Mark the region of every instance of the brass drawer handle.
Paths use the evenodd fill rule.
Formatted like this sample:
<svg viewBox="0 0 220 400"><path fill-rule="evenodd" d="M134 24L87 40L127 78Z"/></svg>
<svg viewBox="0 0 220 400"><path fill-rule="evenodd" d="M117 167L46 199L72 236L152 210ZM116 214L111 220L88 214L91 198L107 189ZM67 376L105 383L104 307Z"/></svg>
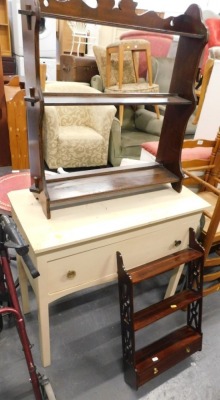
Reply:
<svg viewBox="0 0 220 400"><path fill-rule="evenodd" d="M155 366L154 371L154 375L155 375L159 372L157 368Z"/></svg>
<svg viewBox="0 0 220 400"><path fill-rule="evenodd" d="M68 271L67 274L67 278L70 279L74 279L76 275L76 272L74 271Z"/></svg>
<svg viewBox="0 0 220 400"><path fill-rule="evenodd" d="M189 353L191 352L191 350L189 346L186 347L186 352Z"/></svg>

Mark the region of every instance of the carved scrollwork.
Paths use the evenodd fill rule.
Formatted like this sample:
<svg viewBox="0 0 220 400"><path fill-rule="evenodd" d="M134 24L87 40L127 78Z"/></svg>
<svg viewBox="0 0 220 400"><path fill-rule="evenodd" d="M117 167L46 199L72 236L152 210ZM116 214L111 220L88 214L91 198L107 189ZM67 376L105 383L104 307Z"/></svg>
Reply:
<svg viewBox="0 0 220 400"><path fill-rule="evenodd" d="M133 345L133 336L131 324L132 324L131 317L131 302L130 298L131 296L128 285L124 283L121 287L121 298L120 300L122 305L121 310L121 318L123 329L124 334L123 337L123 354L124 360L126 360L129 364L133 365L133 354L134 350Z"/></svg>
<svg viewBox="0 0 220 400"><path fill-rule="evenodd" d="M201 262L196 261L192 261L190 266L189 279L189 287L194 290L199 291L201 288L201 271L200 273L201 266Z"/></svg>

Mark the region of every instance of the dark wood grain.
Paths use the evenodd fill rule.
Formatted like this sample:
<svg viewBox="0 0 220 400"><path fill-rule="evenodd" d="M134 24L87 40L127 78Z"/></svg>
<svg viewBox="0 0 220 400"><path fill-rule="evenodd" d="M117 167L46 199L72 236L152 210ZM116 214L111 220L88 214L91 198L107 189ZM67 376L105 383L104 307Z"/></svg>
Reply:
<svg viewBox="0 0 220 400"><path fill-rule="evenodd" d="M122 341L122 349L124 368L125 381L132 387L137 389L142 385L148 381L202 348L202 333L201 329L202 313L202 289L204 257L204 250L196 240L194 231L191 227L189 230L189 247L185 249L153 261L128 270L124 264L121 252L116 252L118 275L118 282ZM168 271L183 264L187 264L187 272L186 287L179 293L137 311L135 311L134 295L135 296L134 286L146 280ZM187 308L186 317L187 325L179 328L155 341L148 338L148 345L140 349L136 349L136 332L161 319L181 310ZM147 330L145 332L146 337L147 339ZM151 296L149 292L149 301Z"/></svg>
<svg viewBox="0 0 220 400"><path fill-rule="evenodd" d="M149 279L155 275L156 270L158 275L175 268L190 261L195 260L203 254L196 250L188 248L190 249L185 249L165 257L159 259L147 264L142 265L132 269L129 269L129 275L133 283L136 284L142 281L142 280Z"/></svg>
<svg viewBox="0 0 220 400"><path fill-rule="evenodd" d="M63 105L92 105L96 106L101 105L118 105L122 104L129 105L155 104L168 105L170 104L187 105L191 104L191 101L187 100L176 95L159 93L145 94L136 93L118 94L114 95L105 93L95 94L78 93L74 94L62 93L44 93L44 106ZM26 96L26 100L30 100L28 96Z"/></svg>
<svg viewBox="0 0 220 400"><path fill-rule="evenodd" d="M116 171L112 168L106 169L101 173L92 172L89 176L87 172L84 177L82 172L78 178L75 173L72 181L70 176L65 180L58 179L48 180L47 183L47 188L52 208L70 202L70 204L78 204L96 200L104 200L125 195L139 193L149 190L152 188L159 187L163 184L179 181L177 177L176 177L162 166L158 166L150 168L148 167L139 169L137 168L133 170L129 169L118 170Z"/></svg>

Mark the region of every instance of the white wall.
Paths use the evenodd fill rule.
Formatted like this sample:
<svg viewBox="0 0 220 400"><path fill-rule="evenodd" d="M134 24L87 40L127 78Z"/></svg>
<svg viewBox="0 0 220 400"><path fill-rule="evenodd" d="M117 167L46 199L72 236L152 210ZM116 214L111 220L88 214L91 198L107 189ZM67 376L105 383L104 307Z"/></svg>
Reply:
<svg viewBox="0 0 220 400"><path fill-rule="evenodd" d="M183 0L179 1L169 0L134 0L138 3L137 8L157 11L164 12L168 15L177 15L183 13L191 3L198 4L203 10L210 9L216 13L220 13L220 5L219 0ZM86 4L94 8L98 5L96 0L83 0ZM115 5L117 6L120 0L115 0Z"/></svg>
<svg viewBox="0 0 220 400"><path fill-rule="evenodd" d="M162 0L158 0L154 1L150 0L138 0L138 8L145 9L151 9L155 11L164 11L166 15L166 16L171 15L178 15L184 12L189 6L191 3L198 4L203 10L207 9L210 9L215 12L220 12L220 5L218 0L183 0L179 1L167 0L166 1Z"/></svg>
<svg viewBox="0 0 220 400"><path fill-rule="evenodd" d="M220 60L215 60L212 72L209 83L207 89L204 101L199 120L197 126L195 134L195 139L199 138L208 139L214 140L216 136L220 126L220 115L219 111L220 91Z"/></svg>

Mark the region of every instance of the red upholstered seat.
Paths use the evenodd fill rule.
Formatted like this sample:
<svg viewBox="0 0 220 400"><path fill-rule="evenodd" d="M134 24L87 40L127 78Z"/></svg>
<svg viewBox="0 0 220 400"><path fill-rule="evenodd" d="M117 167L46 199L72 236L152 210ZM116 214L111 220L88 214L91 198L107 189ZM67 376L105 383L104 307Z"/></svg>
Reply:
<svg viewBox="0 0 220 400"><path fill-rule="evenodd" d="M164 33L157 34L145 31L132 31L134 30L123 33L120 37L120 40L139 39L144 39L151 43L151 56L156 57L167 57L171 47L171 45L173 41L173 36L168 34L162 34ZM145 57L143 53L140 53L139 74L140 77L146 77L147 68L146 67L146 62Z"/></svg>
<svg viewBox="0 0 220 400"><path fill-rule="evenodd" d="M201 72L202 74L204 73L204 69L209 53L209 48L217 46L217 47L220 46L220 19L218 18L209 18L205 20L205 24L208 30L209 35L208 36L208 42L204 49L203 55L202 58Z"/></svg>
<svg viewBox="0 0 220 400"><path fill-rule="evenodd" d="M195 147L191 148L183 148L182 151L181 161L188 161L198 159L207 160L210 158L212 151L212 147ZM141 147L148 152L153 155L156 156L158 147L158 141L154 141L156 142L147 142L142 144Z"/></svg>

